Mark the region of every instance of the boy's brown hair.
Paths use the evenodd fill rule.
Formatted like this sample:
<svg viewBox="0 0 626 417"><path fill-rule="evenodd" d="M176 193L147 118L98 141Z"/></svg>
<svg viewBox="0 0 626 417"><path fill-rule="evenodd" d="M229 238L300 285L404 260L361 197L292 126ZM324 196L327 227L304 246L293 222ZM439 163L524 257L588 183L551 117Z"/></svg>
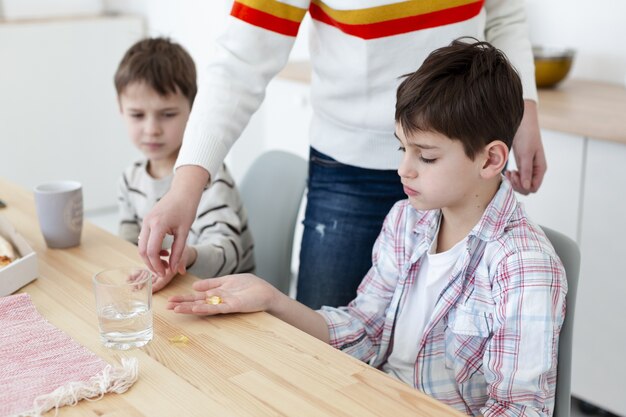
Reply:
<svg viewBox="0 0 626 417"><path fill-rule="evenodd" d="M179 90L189 101L192 106L197 91L196 70L193 59L182 46L166 38L148 38L139 41L129 48L123 57L114 76L115 87L119 97L129 84L136 82L145 82L159 94L163 96L174 94Z"/></svg>
<svg viewBox="0 0 626 417"><path fill-rule="evenodd" d="M455 140L460 140L463 144L466 155L472 160L483 147L494 140L501 140L510 148L515 134L520 124L524 110L524 105L520 78L502 51L497 49L487 42L482 42L472 38L468 38L472 43L463 42L462 38L454 41L448 46L440 48L432 52L416 72L408 74L397 90L395 121L399 122L406 135L420 131L435 131Z"/></svg>

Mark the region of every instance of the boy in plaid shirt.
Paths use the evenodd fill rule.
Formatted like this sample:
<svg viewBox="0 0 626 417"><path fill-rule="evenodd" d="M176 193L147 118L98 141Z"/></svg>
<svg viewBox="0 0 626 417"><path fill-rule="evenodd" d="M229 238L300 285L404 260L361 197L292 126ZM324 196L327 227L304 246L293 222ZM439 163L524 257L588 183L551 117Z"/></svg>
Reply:
<svg viewBox="0 0 626 417"><path fill-rule="evenodd" d="M430 54L418 71L407 76L397 90L396 133L404 157L398 170L408 199L398 202L389 213L373 249L372 266L360 285L356 298L346 307L312 310L286 296L252 274L243 274L196 282L194 288L199 294L171 297L168 307L178 313L206 315L236 312L266 311L469 415L552 415L555 398L558 340L565 313L566 279L562 264L540 227L529 220L503 173L513 138L523 114L522 88L519 77L502 52L485 42L468 43L461 39ZM206 303L210 296L217 304Z"/></svg>

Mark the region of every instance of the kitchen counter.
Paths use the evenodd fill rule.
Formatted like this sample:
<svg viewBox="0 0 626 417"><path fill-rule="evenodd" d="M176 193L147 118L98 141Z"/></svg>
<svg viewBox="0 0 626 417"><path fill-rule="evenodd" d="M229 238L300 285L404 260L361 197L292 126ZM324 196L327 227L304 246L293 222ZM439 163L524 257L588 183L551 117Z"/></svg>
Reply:
<svg viewBox="0 0 626 417"><path fill-rule="evenodd" d="M542 128L574 134L595 139L626 143L626 88L617 84L596 81L571 79L552 89L539 89L539 120Z"/></svg>
<svg viewBox="0 0 626 417"><path fill-rule="evenodd" d="M626 144L626 87L620 85L597 81L570 79L553 89L539 89L539 119L541 128L597 139L618 142ZM310 64L305 61L295 61L288 64L278 77L287 80L304 83L309 83L311 79L311 71Z"/></svg>

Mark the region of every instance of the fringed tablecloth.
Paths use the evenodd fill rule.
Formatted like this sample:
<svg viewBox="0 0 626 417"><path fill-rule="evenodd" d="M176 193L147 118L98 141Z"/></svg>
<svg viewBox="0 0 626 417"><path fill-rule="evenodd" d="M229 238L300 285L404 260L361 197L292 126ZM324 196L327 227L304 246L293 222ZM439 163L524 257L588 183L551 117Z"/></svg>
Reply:
<svg viewBox="0 0 626 417"><path fill-rule="evenodd" d="M0 298L0 416L37 416L51 409L67 405L72 405L85 398L96 399L109 392L123 393L136 381L138 374L137 359L122 359L122 367L113 367L44 319L37 311L28 294L17 294Z"/></svg>

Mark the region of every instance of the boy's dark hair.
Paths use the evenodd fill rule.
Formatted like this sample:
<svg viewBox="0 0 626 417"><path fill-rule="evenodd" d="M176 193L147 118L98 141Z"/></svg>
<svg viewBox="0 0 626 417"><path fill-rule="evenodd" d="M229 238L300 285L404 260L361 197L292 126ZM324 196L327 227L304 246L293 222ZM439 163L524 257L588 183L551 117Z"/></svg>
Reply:
<svg viewBox="0 0 626 417"><path fill-rule="evenodd" d="M416 72L408 74L397 90L395 120L400 123L405 134L414 133L418 131L435 131L455 140L460 140L463 144L466 155L472 160L485 145L495 140L502 140L510 148L524 112L524 105L520 78L509 62L504 53L488 43L469 38L473 43L465 43L462 38L454 41L448 46L440 48L432 52Z"/></svg>
<svg viewBox="0 0 626 417"><path fill-rule="evenodd" d="M128 85L135 82L145 82L159 94L163 96L174 94L179 90L189 101L192 106L197 91L196 72L194 61L185 49L180 45L165 38L148 38L137 42L125 53L113 78L118 97Z"/></svg>

